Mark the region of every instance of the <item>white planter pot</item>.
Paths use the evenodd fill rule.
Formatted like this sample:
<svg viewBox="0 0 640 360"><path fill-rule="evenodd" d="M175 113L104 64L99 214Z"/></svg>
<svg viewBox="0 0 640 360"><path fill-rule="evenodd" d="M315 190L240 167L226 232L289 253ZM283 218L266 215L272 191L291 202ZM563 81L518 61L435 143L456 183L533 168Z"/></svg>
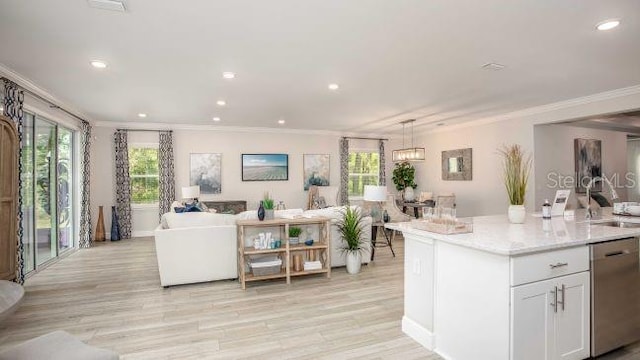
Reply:
<svg viewBox="0 0 640 360"><path fill-rule="evenodd" d="M361 253L358 251L354 251L352 252L347 252L346 255L346 268L348 273L351 274L356 274L360 272L361 264Z"/></svg>
<svg viewBox="0 0 640 360"><path fill-rule="evenodd" d="M526 213L524 205L510 205L508 209L508 217L510 222L514 224L520 224L524 223L526 215Z"/></svg>
<svg viewBox="0 0 640 360"><path fill-rule="evenodd" d="M404 200L410 202L415 200L415 194L413 188L409 187L408 187L404 189Z"/></svg>

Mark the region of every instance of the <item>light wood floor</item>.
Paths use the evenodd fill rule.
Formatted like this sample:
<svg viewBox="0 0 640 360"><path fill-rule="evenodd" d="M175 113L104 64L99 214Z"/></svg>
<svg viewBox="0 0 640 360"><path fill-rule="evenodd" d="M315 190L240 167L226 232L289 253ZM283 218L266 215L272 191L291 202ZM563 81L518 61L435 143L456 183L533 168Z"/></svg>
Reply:
<svg viewBox="0 0 640 360"><path fill-rule="evenodd" d="M160 288L153 238L139 238L132 240L100 244L90 249L80 250L27 280L25 300L17 312L0 326L0 349L58 329L66 330L89 344L113 350L121 354L121 359L251 358L256 359L330 358L395 359L441 359L403 334L400 329L403 310L403 256L402 241L396 241L396 258L392 258L387 248L378 249L375 262L364 267L360 275L348 275L343 267L334 269L331 280L321 276L294 278L288 287L283 281L252 283L243 291L236 280Z"/></svg>
<svg viewBox="0 0 640 360"><path fill-rule="evenodd" d="M343 268L334 269L331 280L320 276L293 279L289 287L282 281L251 283L244 292L235 280L173 287L166 289L160 287L152 237L118 242L98 243L96 247L76 252L27 280L25 301L15 314L0 326L0 349L58 329L66 330L89 344L110 349L121 354L121 359L237 359L241 358L264 359L343 359L350 358L373 359L441 359L403 334L400 329L403 310L403 240L395 241L396 258L392 258L388 249L378 249L375 262L365 267L360 275L348 275ZM625 360L640 359L640 342L605 356L605 360Z"/></svg>

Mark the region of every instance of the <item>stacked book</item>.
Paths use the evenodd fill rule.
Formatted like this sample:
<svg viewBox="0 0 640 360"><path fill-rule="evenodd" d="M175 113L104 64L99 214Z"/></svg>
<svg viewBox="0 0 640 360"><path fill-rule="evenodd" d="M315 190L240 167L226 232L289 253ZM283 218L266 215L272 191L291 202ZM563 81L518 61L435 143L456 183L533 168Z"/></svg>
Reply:
<svg viewBox="0 0 640 360"><path fill-rule="evenodd" d="M319 261L305 261L304 264L304 271L317 270L321 270L322 268L322 263Z"/></svg>

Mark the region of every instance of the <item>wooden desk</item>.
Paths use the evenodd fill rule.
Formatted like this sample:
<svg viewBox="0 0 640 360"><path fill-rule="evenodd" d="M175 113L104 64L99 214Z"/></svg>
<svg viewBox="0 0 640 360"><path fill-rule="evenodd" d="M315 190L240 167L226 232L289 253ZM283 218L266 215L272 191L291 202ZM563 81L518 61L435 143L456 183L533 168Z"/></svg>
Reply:
<svg viewBox="0 0 640 360"><path fill-rule="evenodd" d="M409 207L413 208L415 218L420 218L420 211L425 207L434 207L436 203L432 200L428 200L424 202L404 202L403 205L403 213L406 213L407 208Z"/></svg>

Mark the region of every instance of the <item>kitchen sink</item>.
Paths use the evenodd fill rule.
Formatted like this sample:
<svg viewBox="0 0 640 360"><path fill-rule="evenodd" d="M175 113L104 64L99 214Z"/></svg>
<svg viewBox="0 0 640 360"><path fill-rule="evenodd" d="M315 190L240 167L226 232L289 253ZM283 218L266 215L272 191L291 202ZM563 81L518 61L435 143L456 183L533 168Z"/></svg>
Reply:
<svg viewBox="0 0 640 360"><path fill-rule="evenodd" d="M610 221L602 222L592 222L591 225L597 225L613 227L624 228L640 228L640 223L629 222L614 220Z"/></svg>

